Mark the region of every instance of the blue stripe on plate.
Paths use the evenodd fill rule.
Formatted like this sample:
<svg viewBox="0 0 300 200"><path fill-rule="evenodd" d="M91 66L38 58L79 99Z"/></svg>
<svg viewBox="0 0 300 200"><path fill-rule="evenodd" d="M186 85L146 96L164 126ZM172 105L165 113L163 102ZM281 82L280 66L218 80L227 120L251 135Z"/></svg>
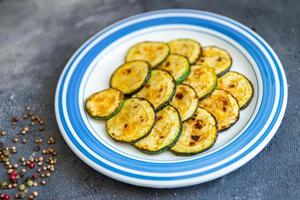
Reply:
<svg viewBox="0 0 300 200"><path fill-rule="evenodd" d="M67 108L71 122L78 135L87 146L102 157L124 167L147 172L159 172L164 173L177 172L196 169L213 164L222 160L235 153L243 147L253 139L266 121L272 109L275 96L275 92L274 77L268 62L260 50L246 37L228 27L218 23L202 19L187 17L163 17L165 18L154 19L141 22L124 28L110 35L91 49L84 57L78 65L71 78L67 93ZM190 161L175 163L152 163L140 161L125 157L110 150L97 141L87 129L81 118L78 105L78 92L81 78L89 64L99 52L112 42L121 37L127 34L140 29L151 26L156 26L162 24L189 24L197 26L206 27L220 32L230 37L241 44L253 57L257 63L262 74L264 91L261 108L256 118L246 131L237 139L232 143L219 151L204 157ZM150 180L166 180L188 178L207 174L227 166L237 161L253 150L268 134L273 127L281 110L284 93L283 88L280 88L280 102L275 116L269 128L260 139L250 148L240 156L216 168L199 173L181 177L175 176L173 178L165 177L143 176L122 171L107 165L98 160L81 147L67 127L62 111L62 86L64 85L65 77L62 80L59 96L59 111L63 126L68 136L76 147L85 155L90 159L97 163L101 166L117 173L132 177ZM277 62L272 54L267 47L265 47L269 52L276 65L277 70L280 72ZM280 85L283 85L282 75L279 73ZM77 58L74 56L73 61ZM69 66L72 66L72 61ZM261 41L260 43L265 46ZM77 56L81 53L80 51Z"/></svg>

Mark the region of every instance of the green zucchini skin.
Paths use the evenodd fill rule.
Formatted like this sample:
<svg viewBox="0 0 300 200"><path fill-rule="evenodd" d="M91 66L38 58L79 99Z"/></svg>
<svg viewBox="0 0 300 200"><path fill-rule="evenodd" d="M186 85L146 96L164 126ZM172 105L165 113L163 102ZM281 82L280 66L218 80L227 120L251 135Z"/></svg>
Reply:
<svg viewBox="0 0 300 200"><path fill-rule="evenodd" d="M190 73L190 65L188 59L184 56L177 54L170 54L162 64L160 64L158 68L161 69L168 71L173 77L175 80L177 85L181 83L187 78ZM178 70L181 70L182 68L186 69L179 75L178 74ZM180 66L178 63L178 62L180 62ZM177 63L175 63L176 61ZM167 65L168 63L168 67Z"/></svg>
<svg viewBox="0 0 300 200"><path fill-rule="evenodd" d="M217 74L218 77L221 77L227 73L230 72L231 67L228 68L224 71L222 72Z"/></svg>
<svg viewBox="0 0 300 200"><path fill-rule="evenodd" d="M139 97L147 99L153 106L154 105L155 110L157 112L161 110L169 104L173 97L175 93L176 85L176 83L174 79L169 72L166 71L161 69L156 69L152 70L150 79L149 80L146 84L139 92L134 95L134 97ZM157 73L160 71L168 75L168 77L172 84L172 91L169 95L167 99L166 99L158 105L155 105L154 104L149 98L145 97L148 95L154 95L158 92L149 92L151 88L151 84L153 84L157 85L159 83L155 82L152 82L152 79L154 79L156 75L153 73ZM147 88L147 86L149 83L150 87ZM148 89L148 92L147 91Z"/></svg>
<svg viewBox="0 0 300 200"><path fill-rule="evenodd" d="M146 133L144 134L140 137L136 139L128 140L122 140L114 138L110 132L108 126L108 121L106 121L106 131L110 138L117 142L122 142L126 143L133 144L146 137L149 135L155 124L156 119L156 115L155 114L153 105L147 100L143 98L135 97L131 97L133 98L129 98L124 101L124 104L128 101L132 99L138 99L138 100L147 102L150 107L153 111L154 115L153 119L153 123L149 127ZM123 106L120 112L121 112L124 107L124 105ZM112 117L110 120L113 119ZM113 116L116 117L116 116L117 115Z"/></svg>
<svg viewBox="0 0 300 200"><path fill-rule="evenodd" d="M113 117L114 116L121 110L126 99L126 98L122 92L116 89L112 89L108 88L110 89L106 89L99 92L93 93L95 94L90 95L90 97L86 99L84 106L85 110L89 115L91 117L96 120L107 120ZM93 115L90 110L90 108L89 110L87 104L89 100L89 98L90 98L94 95L96 95L101 92L108 92L108 90L113 90L117 91L121 94L123 95L121 100L120 101L119 105L117 107L114 111L107 115L101 116L97 115Z"/></svg>
<svg viewBox="0 0 300 200"><path fill-rule="evenodd" d="M152 69L155 68L165 61L168 56L169 56L170 52L170 48L168 44L168 43L161 42L149 41L145 41L136 44L130 47L130 48L127 52L125 56L125 62L136 60L143 60L147 61L150 65ZM139 47L137 46L146 45L152 45L154 44L158 44L165 45L166 49L167 47L167 52L158 62L152 63L147 59L143 59L139 57L140 58L130 58L130 54L132 53L133 49Z"/></svg>
<svg viewBox="0 0 300 200"><path fill-rule="evenodd" d="M199 98L199 102L200 101L210 96L211 96L211 95L215 90L217 88L217 84L215 84L212 88L210 92L203 96Z"/></svg>
<svg viewBox="0 0 300 200"><path fill-rule="evenodd" d="M182 84L190 74L191 72L190 67L178 80L177 78L176 85Z"/></svg>
<svg viewBox="0 0 300 200"><path fill-rule="evenodd" d="M143 87L147 82L150 79L151 75L151 68L149 63L145 61L141 60L133 60L135 61L130 61L123 64L116 69L110 78L110 79L109 83L111 88L114 88L120 90L119 88L114 87L112 83L113 79L118 71L119 70L124 66L126 65L124 64L128 64L132 63L137 62L147 63L148 67L148 71L145 77L143 82L140 85L140 86L134 89L129 92L121 91L123 92L125 96L129 97L134 94L141 90Z"/></svg>
<svg viewBox="0 0 300 200"><path fill-rule="evenodd" d="M177 109L171 105L167 105L173 108L176 112L178 119L179 125L177 133L174 139L170 143L163 147L157 150L148 150L141 148L136 145L136 142L134 145L135 148L139 150L139 151L147 154L154 155L159 154L169 149L175 145L175 144L178 140L181 134L182 130L182 124L181 119L179 113ZM144 139L148 137L151 133L148 136L138 141L139 142L140 142ZM155 124L152 130L153 131L155 127ZM167 108L166 106L165 109Z"/></svg>
<svg viewBox="0 0 300 200"><path fill-rule="evenodd" d="M190 156L198 154L208 150L209 149L214 145L217 139L218 135L217 123L216 119L209 111L204 108L199 107L197 111L196 111L197 113L205 111L213 121L214 125L215 133L212 133L213 130L208 130L210 131L209 134L215 134L213 137L213 139L207 147L199 147L199 150L195 151L186 152L182 151L179 151L171 148L170 151L174 154L180 156ZM194 117L183 123L190 123L194 121L198 122L197 115L195 119ZM183 137L186 136L193 136L191 135L184 135L183 131L185 130L183 129L181 136ZM195 126L194 122L193 124L192 123L193 127ZM200 135L200 139L201 141L201 137ZM206 122L205 125L207 124ZM184 146L183 148L185 148Z"/></svg>
<svg viewBox="0 0 300 200"><path fill-rule="evenodd" d="M247 102L241 107L240 106L240 110L242 110L249 106L249 105L251 102L253 98L254 92L254 87L252 83L248 80L252 88L252 92L253 91L251 96Z"/></svg>
<svg viewBox="0 0 300 200"><path fill-rule="evenodd" d="M182 55L187 57L191 65L192 64L196 63L196 62L199 58L201 54L202 50L201 44L197 41L193 39L187 38L180 38L182 39L177 39L173 40L168 43L170 47L170 52L174 54L177 54ZM192 58L189 56L185 54L183 54L179 52L176 50L175 49L176 42L182 42L180 43L187 42L191 42L197 45L198 49L197 56Z"/></svg>

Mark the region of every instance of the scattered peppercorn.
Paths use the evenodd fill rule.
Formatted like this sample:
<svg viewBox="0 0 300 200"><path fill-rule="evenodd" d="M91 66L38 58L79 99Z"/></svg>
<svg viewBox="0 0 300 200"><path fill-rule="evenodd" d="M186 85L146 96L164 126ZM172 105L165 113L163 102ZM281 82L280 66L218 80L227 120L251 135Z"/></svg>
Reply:
<svg viewBox="0 0 300 200"><path fill-rule="evenodd" d="M38 146L37 145L34 149L34 151L40 151L40 147Z"/></svg>
<svg viewBox="0 0 300 200"><path fill-rule="evenodd" d="M10 195L8 194L4 194L2 198L2 200L10 200Z"/></svg>
<svg viewBox="0 0 300 200"><path fill-rule="evenodd" d="M19 189L18 187L19 191L24 191L26 188L27 187L23 184L19 185Z"/></svg>
<svg viewBox="0 0 300 200"><path fill-rule="evenodd" d="M17 188L20 192L12 196L16 199L24 199L31 186L38 187L38 180L40 176L41 178L50 177L55 170L56 158L53 157L57 155L56 149L50 147L46 147L41 153L44 155L39 157L32 152L32 156L28 159L24 157L19 158L18 160L20 163L11 163L11 156L17 153L17 148L13 146L9 148L4 146L4 142L0 142L0 161L7 170L8 176L8 181L0 181L0 189L10 189ZM30 124L21 128L19 133L23 135L29 135L28 133L31 129L32 133L35 129L29 128L36 124L39 125L38 128L39 131L45 131L45 122L43 118L39 116L34 114L28 105L25 108L26 113L22 115L12 117L11 120L12 125L19 125L22 120L26 121ZM19 138L22 136L14 136L10 141L13 143L18 143L20 139L22 144L26 144L29 141L27 137ZM28 171L33 172L27 168L31 169L35 168L35 165L41 166L35 170L35 173L40 173L38 178L37 174L32 174L28 176ZM26 198L33 199L38 196L37 191L34 191L30 194ZM55 144L55 141L53 137L48 137L48 144ZM36 145L33 149L34 152L38 152L41 150L40 145ZM0 194L0 199L2 200L6 198L10 199L10 196L6 197L5 194ZM33 140L38 144L42 144L44 140L40 139ZM4 131L0 131L0 136L4 136L8 133ZM44 180L39 183L44 186L46 183ZM41 172L43 168L43 174ZM19 169L19 164L21 167Z"/></svg>
<svg viewBox="0 0 300 200"><path fill-rule="evenodd" d="M35 197L39 196L38 195L38 192L36 191L35 191L31 194Z"/></svg>
<svg viewBox="0 0 300 200"><path fill-rule="evenodd" d="M13 171L9 173L9 178L11 181L15 181L17 179L18 173L15 171Z"/></svg>
<svg viewBox="0 0 300 200"><path fill-rule="evenodd" d="M32 169L35 167L35 163L32 161L30 161L28 165L29 168Z"/></svg>
<svg viewBox="0 0 300 200"><path fill-rule="evenodd" d="M26 144L28 141L25 137L22 141L23 144Z"/></svg>
<svg viewBox="0 0 300 200"><path fill-rule="evenodd" d="M25 199L26 194L24 192L20 192L19 194L19 198L23 199L24 197Z"/></svg>
<svg viewBox="0 0 300 200"><path fill-rule="evenodd" d="M48 144L55 144L55 141L53 137L50 137L48 140Z"/></svg>
<svg viewBox="0 0 300 200"><path fill-rule="evenodd" d="M16 147L14 145L12 148L11 146L11 151L12 153L16 153L17 151Z"/></svg>
<svg viewBox="0 0 300 200"><path fill-rule="evenodd" d="M7 134L7 132L3 131L1 131L0 134L0 136L6 136Z"/></svg>
<svg viewBox="0 0 300 200"><path fill-rule="evenodd" d="M33 181L32 180L28 180L26 184L27 184L28 188L29 187L33 186Z"/></svg>
<svg viewBox="0 0 300 200"><path fill-rule="evenodd" d="M15 137L13 140L14 143L17 143L19 141L18 137Z"/></svg>
<svg viewBox="0 0 300 200"><path fill-rule="evenodd" d="M15 116L13 117L12 117L11 121L17 123L19 121L19 117Z"/></svg>
<svg viewBox="0 0 300 200"><path fill-rule="evenodd" d="M38 177L34 174L32 174L31 177L32 180L34 180Z"/></svg>

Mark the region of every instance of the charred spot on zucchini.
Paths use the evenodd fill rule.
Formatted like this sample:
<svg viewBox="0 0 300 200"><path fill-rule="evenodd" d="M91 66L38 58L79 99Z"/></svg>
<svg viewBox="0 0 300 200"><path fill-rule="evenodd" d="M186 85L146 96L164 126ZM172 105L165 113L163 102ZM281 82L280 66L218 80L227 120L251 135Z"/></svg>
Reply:
<svg viewBox="0 0 300 200"><path fill-rule="evenodd" d="M218 47L212 46L207 46L209 47L204 47L202 50L201 56L197 62L197 64L201 64L206 65L214 69L217 76L221 76L228 72L232 64L232 60L230 54L225 50Z"/></svg>
<svg viewBox="0 0 300 200"><path fill-rule="evenodd" d="M174 78L176 82L176 84L179 84L186 79L190 72L190 65L188 60L186 57L176 54L170 54L167 58L159 67L161 69L163 69L169 72Z"/></svg>
<svg viewBox="0 0 300 200"><path fill-rule="evenodd" d="M162 109L167 105L168 105L172 98L175 92L175 81L171 75L166 71L160 69L156 69L151 71L151 76L150 78L144 87L137 93L133 96L140 97L147 99L154 107L156 111L158 111Z"/></svg>
<svg viewBox="0 0 300 200"><path fill-rule="evenodd" d="M247 107L251 100L253 95L253 87L251 83L245 76L240 73L232 71L227 73L223 76L218 79L218 84L217 88L225 90L232 94L237 100L241 110L246 107Z"/></svg>
<svg viewBox="0 0 300 200"><path fill-rule="evenodd" d="M110 137L117 141L131 143L135 142L141 139L149 134L152 128L155 123L155 113L153 107L147 100L139 98L130 98L125 101L123 106L119 113L118 113L113 117L106 121L106 131Z"/></svg>
<svg viewBox="0 0 300 200"><path fill-rule="evenodd" d="M195 91L191 86L183 84L176 86L176 89L174 97L172 98L171 105L173 105L178 111L182 120L183 122L191 117L192 117L197 108L198 103L198 99L197 95Z"/></svg>
<svg viewBox="0 0 300 200"><path fill-rule="evenodd" d="M184 82L184 83L189 85L193 87L195 90L199 99L202 99L210 95L216 87L217 83L217 77L213 69L209 67L202 65L193 65L191 68L191 72L190 74Z"/></svg>
<svg viewBox="0 0 300 200"><path fill-rule="evenodd" d="M165 150L173 146L177 140L181 132L182 126L180 117L178 112L173 106L169 105L163 109L156 114L157 118L157 120L153 128L148 136L140 140L133 145L143 152L154 154L157 153L160 153Z"/></svg>
<svg viewBox="0 0 300 200"><path fill-rule="evenodd" d="M173 153L181 155L193 155L204 151L209 149L214 145L217 138L218 133L217 124L215 119L213 115L205 109L198 107L194 115L194 117L184 122L182 132L177 142L171 149Z"/></svg>
<svg viewBox="0 0 300 200"><path fill-rule="evenodd" d="M144 60L148 62L151 66L153 68L157 66L163 62L166 59L170 52L170 48L169 48L168 44L161 42L141 42L131 47L128 51L125 58L126 62L136 60Z"/></svg>
<svg viewBox="0 0 300 200"><path fill-rule="evenodd" d="M224 90L216 89L209 97L199 102L199 106L200 106L206 109L214 115L217 121L219 131L223 131L223 130L227 129L237 121L239 117L239 105L236 99L228 92Z"/></svg>
<svg viewBox="0 0 300 200"><path fill-rule="evenodd" d="M102 120L106 120L112 117L119 112L123 104L124 100L124 96L122 92L118 90L111 88L109 88L93 94L86 99L85 106L86 110L90 116L96 119Z"/></svg>
<svg viewBox="0 0 300 200"><path fill-rule="evenodd" d="M171 53L176 54L182 55L188 58L189 62L192 64L196 62L199 57L201 53L201 47L200 43L194 40L190 39L175 39L177 40L173 40L168 43L170 47Z"/></svg>
<svg viewBox="0 0 300 200"><path fill-rule="evenodd" d="M110 80L110 86L119 90L128 95L136 92L143 87L143 85L147 82L150 77L150 67L148 63L144 61L140 61L139 60L135 61L131 61L124 64L119 67L113 74Z"/></svg>

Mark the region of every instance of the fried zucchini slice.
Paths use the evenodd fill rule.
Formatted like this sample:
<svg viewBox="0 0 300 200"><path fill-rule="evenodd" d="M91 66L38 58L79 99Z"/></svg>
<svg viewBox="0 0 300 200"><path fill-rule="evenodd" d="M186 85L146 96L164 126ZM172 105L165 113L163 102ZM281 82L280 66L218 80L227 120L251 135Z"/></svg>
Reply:
<svg viewBox="0 0 300 200"><path fill-rule="evenodd" d="M113 74L110 80L110 86L119 90L128 95L136 92L143 87L150 77L150 67L148 63L144 61L131 61L122 65L118 68L116 70Z"/></svg>
<svg viewBox="0 0 300 200"><path fill-rule="evenodd" d="M213 46L203 47L201 55L198 61L197 60L197 64L203 64L208 66L214 69L217 76L221 76L228 72L232 64L232 60L230 54L226 51L225 50L218 47Z"/></svg>
<svg viewBox="0 0 300 200"><path fill-rule="evenodd" d="M173 106L169 105L163 109L156 114L156 122L153 128L148 136L142 139L133 145L136 147L140 150L144 152L153 154L160 153L165 150L173 146L177 140L181 132L182 127L182 123L178 112Z"/></svg>
<svg viewBox="0 0 300 200"><path fill-rule="evenodd" d="M118 90L111 88L109 88L93 94L86 99L85 106L87 113L92 117L96 119L103 120L107 120L112 117L119 112L124 102L124 96L122 92Z"/></svg>
<svg viewBox="0 0 300 200"><path fill-rule="evenodd" d="M167 57L169 55L170 51L168 44L161 42L143 42L135 45L130 48L127 53L125 58L126 62L136 60L144 60L148 62L151 66L153 68L157 66L163 62Z"/></svg>
<svg viewBox="0 0 300 200"><path fill-rule="evenodd" d="M176 87L176 89L174 97L172 98L171 105L173 105L178 111L183 122L184 121L185 121L191 117L192 117L197 108L198 104L198 99L197 94L194 89L190 86L189 85L181 84Z"/></svg>
<svg viewBox="0 0 300 200"><path fill-rule="evenodd" d="M216 87L217 85L217 77L213 69L209 67L202 65L193 65L191 68L191 72L190 74L184 82L184 83L192 86L195 90L199 99L202 99L210 95Z"/></svg>
<svg viewBox="0 0 300 200"><path fill-rule="evenodd" d="M172 75L176 82L176 84L179 84L185 80L186 78L190 73L190 66L189 62L187 58L183 56L175 54L170 54L167 58L159 67L161 69L163 69L167 71Z"/></svg>
<svg viewBox="0 0 300 200"><path fill-rule="evenodd" d="M228 92L224 90L216 89L209 97L199 102L199 106L200 106L206 109L213 114L217 121L219 131L223 131L223 130L227 129L237 121L239 117L239 106L237 100Z"/></svg>
<svg viewBox="0 0 300 200"><path fill-rule="evenodd" d="M190 39L175 39L177 40L173 40L168 43L172 54L177 54L182 55L188 58L190 64L194 64L198 59L201 53L201 47L200 43L194 40Z"/></svg>
<svg viewBox="0 0 300 200"><path fill-rule="evenodd" d="M166 71L159 69L154 69L156 70L152 70L150 79L149 80L146 84L139 92L134 95L137 97L141 97L147 99L154 107L156 111L158 111L165 107L167 105L168 105L172 98L175 92L175 81L171 75Z"/></svg>
<svg viewBox="0 0 300 200"><path fill-rule="evenodd" d="M147 100L139 98L130 98L125 101L123 106L120 112L113 117L106 121L106 131L110 137L117 141L124 142L132 143L148 135L152 128L155 123L155 113L153 107Z"/></svg>
<svg viewBox="0 0 300 200"><path fill-rule="evenodd" d="M218 132L216 121L213 115L205 109L198 107L195 113L192 118L188 120L183 123L183 128L182 133L177 142L171 149L173 153L181 155L193 155L207 150L212 147L215 143L217 138Z"/></svg>
<svg viewBox="0 0 300 200"><path fill-rule="evenodd" d="M253 87L251 83L245 76L240 73L232 71L230 71L223 76L219 78L218 79L218 83L217 88L225 90L232 94L237 100L240 108L241 109L245 108L250 102L252 98L253 94Z"/></svg>

